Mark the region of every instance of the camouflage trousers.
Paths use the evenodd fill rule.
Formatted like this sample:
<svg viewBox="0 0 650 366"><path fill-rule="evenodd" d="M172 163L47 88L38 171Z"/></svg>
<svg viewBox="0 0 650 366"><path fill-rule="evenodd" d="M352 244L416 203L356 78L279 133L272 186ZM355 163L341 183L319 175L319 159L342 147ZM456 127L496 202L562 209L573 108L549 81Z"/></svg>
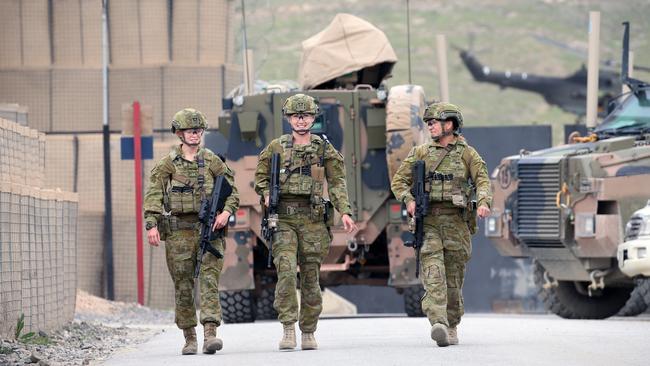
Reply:
<svg viewBox="0 0 650 366"><path fill-rule="evenodd" d="M175 296L175 322L180 329L184 329L197 326L194 292L195 283L194 275L199 238L199 230L178 230L172 232L168 237L165 243L167 266L174 284ZM219 279L223 264L223 259L220 259L207 252L203 258L198 283L200 294L200 323L214 322L220 325L222 316L218 290ZM219 239L212 242L213 246L223 254L224 250L223 239Z"/></svg>
<svg viewBox="0 0 650 366"><path fill-rule="evenodd" d="M424 244L421 250L421 270L420 275L425 291L422 301L422 309L432 325L436 323L441 323L453 328L459 324L464 311L462 292L466 266L471 256L471 243L469 230L466 223L460 215L439 215L425 217L425 235Z"/></svg>
<svg viewBox="0 0 650 366"><path fill-rule="evenodd" d="M273 259L277 270L278 280L276 285L274 307L278 313L278 318L282 324L292 324L299 320L299 327L302 332L315 332L319 316L322 310L322 297L319 280L320 265L323 259L328 253L331 240L330 234L325 224L321 221L313 222L307 213L297 213L290 215L279 215L278 231L275 233L273 245ZM300 308L298 304L296 292L298 264L300 268Z"/></svg>

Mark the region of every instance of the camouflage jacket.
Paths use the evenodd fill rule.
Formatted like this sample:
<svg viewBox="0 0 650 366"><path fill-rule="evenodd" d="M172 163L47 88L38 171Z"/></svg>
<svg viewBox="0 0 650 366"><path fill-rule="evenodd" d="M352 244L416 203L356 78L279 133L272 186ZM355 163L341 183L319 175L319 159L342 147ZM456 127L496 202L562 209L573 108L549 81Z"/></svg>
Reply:
<svg viewBox="0 0 650 366"><path fill-rule="evenodd" d="M471 179L475 188L477 206L491 207L492 201L492 196L489 177L486 164L482 158L475 149L468 145L463 137L452 140L449 145L453 146L435 171L442 174L460 170L463 174L462 179L466 180ZM391 188L396 198L407 204L414 199L411 191L412 185L412 171L415 161L424 160L428 169L446 149L436 141L429 143L417 146L412 149L402 163L392 179ZM436 196L430 196L431 200L436 200ZM463 161L461 166L458 160ZM438 200L445 201L444 197Z"/></svg>
<svg viewBox="0 0 650 366"><path fill-rule="evenodd" d="M326 145L326 149L324 153L324 164L325 176L327 183L329 197L332 203L339 213L351 215L352 212L348 197L345 176L346 176L343 156L330 144L327 144L318 135L311 134L311 144L307 145L293 145L291 148L291 156L289 160L285 156L285 149L292 135L284 135L279 138L272 140L266 148L259 154L257 168L255 174L255 191L262 197L269 195L270 173L271 158L273 153L280 153L282 160L292 162L305 161L314 163L316 158L318 161L323 154L323 147ZM281 195L285 195L286 189L281 175L280 179L281 191ZM284 166L280 168L288 168Z"/></svg>
<svg viewBox="0 0 650 366"><path fill-rule="evenodd" d="M144 199L144 214L146 222L152 224L158 222L163 211L163 190L169 191L171 186L179 183L173 177L178 175L189 178L189 183L193 186L189 204L192 208L188 209L189 213L198 212L198 208L196 202L200 202L200 193L198 189L197 178L199 173L198 160L190 161L183 158L180 145L174 147L170 153L159 161L151 171L150 180ZM232 194L226 199L224 210L233 213L239 208L239 195L234 182L234 174L228 166L216 155L208 149L201 147L197 153L197 157L202 155L205 162L205 195L210 196L215 176L223 175L232 187Z"/></svg>

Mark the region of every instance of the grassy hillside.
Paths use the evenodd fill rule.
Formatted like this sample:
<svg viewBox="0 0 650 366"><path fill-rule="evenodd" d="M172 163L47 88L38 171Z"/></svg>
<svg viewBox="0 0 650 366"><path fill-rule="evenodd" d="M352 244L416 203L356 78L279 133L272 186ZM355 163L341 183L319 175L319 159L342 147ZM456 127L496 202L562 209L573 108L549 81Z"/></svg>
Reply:
<svg viewBox="0 0 650 366"><path fill-rule="evenodd" d="M507 70L556 76L565 76L577 70L586 60L589 10L601 10L601 60L608 59L619 61L622 33L621 21L629 20L632 24L631 44L637 64L650 65L650 2L643 0L608 1L518 0L453 1L411 0L411 49L413 83L423 85L429 99L437 97L438 89L435 48L435 34L444 33L450 45L467 48L473 35L473 45L479 59L494 70ZM338 12L346 12L364 18L385 32L399 58L388 85L408 84L408 74L405 0L308 0L299 2L286 0L246 0L247 27L249 47L255 50L256 76L264 80L285 79L296 79L301 50L301 41L322 30ZM575 116L548 104L536 94L509 89L502 90L495 86L474 82L455 51L450 46L448 58L451 101L462 106L468 125L562 124L575 122ZM565 44L579 52L551 45L553 40ZM555 143L561 142L562 137L559 128L554 128ZM650 79L650 74L638 73L639 78ZM237 42L241 47L241 32ZM539 39L551 39L547 43Z"/></svg>

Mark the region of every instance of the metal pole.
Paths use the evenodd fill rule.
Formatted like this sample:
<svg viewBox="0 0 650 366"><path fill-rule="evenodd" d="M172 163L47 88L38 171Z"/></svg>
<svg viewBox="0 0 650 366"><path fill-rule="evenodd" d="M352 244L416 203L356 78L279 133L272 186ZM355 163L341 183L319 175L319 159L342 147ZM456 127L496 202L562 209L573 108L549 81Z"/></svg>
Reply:
<svg viewBox="0 0 650 366"><path fill-rule="evenodd" d="M108 65L109 55L107 14L108 10L108 0L102 0L102 69L103 91L103 150L104 172L104 195L105 203L104 236L105 245L104 254L104 260L106 287L106 297L110 300L114 300L114 286L113 247L112 224L112 205L111 182L110 147L109 113L108 109L109 105Z"/></svg>
<svg viewBox="0 0 650 366"><path fill-rule="evenodd" d="M144 275L143 252L143 203L142 180L142 165L141 142L141 123L140 103L136 101L133 104L133 122L134 154L135 184L135 198L136 220L136 247L137 269L137 289L138 303L144 306Z"/></svg>
<svg viewBox="0 0 650 366"><path fill-rule="evenodd" d="M598 95L599 57L600 20L600 12L596 11L591 11L589 14L589 38L588 61L587 97L586 114L586 124L587 128L595 128L597 121Z"/></svg>
<svg viewBox="0 0 650 366"><path fill-rule="evenodd" d="M251 94L254 92L250 88L250 78L251 80L249 61L248 54L247 35L246 28L245 5L245 1L241 0L241 6L243 30L243 47L242 51L244 71L244 95L246 96Z"/></svg>
<svg viewBox="0 0 650 366"><path fill-rule="evenodd" d="M246 60L245 66L247 69L246 73L247 79L245 81L247 84L248 95L254 94L255 91L254 86L254 80L255 78L254 71L253 50L247 49L245 54Z"/></svg>
<svg viewBox="0 0 650 366"><path fill-rule="evenodd" d="M436 48L439 79L440 100L443 102L449 102L450 100L449 94L448 77L447 61L446 48L446 39L444 35L438 34L436 37Z"/></svg>
<svg viewBox="0 0 650 366"><path fill-rule="evenodd" d="M407 20L407 48L408 70L408 78L409 84L412 84L411 62L411 55L410 34L410 1L406 0L406 4L407 12L406 16Z"/></svg>

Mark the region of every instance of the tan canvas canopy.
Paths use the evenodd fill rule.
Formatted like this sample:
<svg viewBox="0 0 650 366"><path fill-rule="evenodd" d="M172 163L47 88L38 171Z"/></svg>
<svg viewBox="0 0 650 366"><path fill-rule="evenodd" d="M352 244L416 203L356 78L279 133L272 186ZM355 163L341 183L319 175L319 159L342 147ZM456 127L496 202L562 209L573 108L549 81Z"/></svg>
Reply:
<svg viewBox="0 0 650 366"><path fill-rule="evenodd" d="M365 20L349 14L340 13L336 15L327 28L308 39L302 42L303 51L299 73L299 82L302 89L311 89L325 82L358 70L383 63L388 63L392 66L397 61L397 57L385 34L380 30Z"/></svg>

